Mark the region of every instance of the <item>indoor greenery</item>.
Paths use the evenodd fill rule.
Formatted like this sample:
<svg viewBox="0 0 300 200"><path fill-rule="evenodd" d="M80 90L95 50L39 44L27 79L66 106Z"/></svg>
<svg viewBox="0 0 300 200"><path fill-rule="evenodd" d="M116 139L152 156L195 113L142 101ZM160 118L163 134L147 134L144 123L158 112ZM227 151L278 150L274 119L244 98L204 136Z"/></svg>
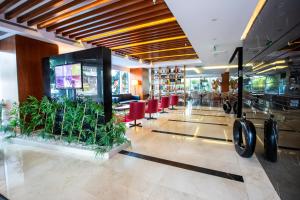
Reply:
<svg viewBox="0 0 300 200"><path fill-rule="evenodd" d="M125 135L126 128L125 124L117 121L114 116L109 122L104 123L104 112L103 105L93 101L88 98L81 98L76 101L73 101L67 98L62 98L55 100L51 100L44 96L41 101L34 97L30 96L27 100L19 105L14 104L10 114L10 119L6 129L14 133L13 136L16 136L17 134L29 136L39 136L45 139L53 139L67 142L68 143L77 143L87 145L92 145L98 153L104 152L110 149L115 145L118 145L127 142Z"/></svg>

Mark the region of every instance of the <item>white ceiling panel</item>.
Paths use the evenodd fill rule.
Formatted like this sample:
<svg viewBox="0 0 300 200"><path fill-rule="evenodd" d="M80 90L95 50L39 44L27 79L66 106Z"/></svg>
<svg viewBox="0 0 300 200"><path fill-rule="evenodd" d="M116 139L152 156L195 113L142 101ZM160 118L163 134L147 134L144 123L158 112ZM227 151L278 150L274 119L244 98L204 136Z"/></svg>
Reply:
<svg viewBox="0 0 300 200"><path fill-rule="evenodd" d="M254 10L258 0L165 0L170 9L190 41L204 65L223 65L228 64L229 59L236 47L242 45L240 38Z"/></svg>

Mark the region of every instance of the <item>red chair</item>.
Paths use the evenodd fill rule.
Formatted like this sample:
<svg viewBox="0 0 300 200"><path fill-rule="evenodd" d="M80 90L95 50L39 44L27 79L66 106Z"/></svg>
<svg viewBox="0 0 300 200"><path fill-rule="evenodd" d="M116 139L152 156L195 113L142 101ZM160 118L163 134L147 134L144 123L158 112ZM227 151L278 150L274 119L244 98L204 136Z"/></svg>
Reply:
<svg viewBox="0 0 300 200"><path fill-rule="evenodd" d="M143 102L130 102L130 108L129 113L126 117L127 122L128 121L133 121L134 119L134 124L130 124L129 128L130 127L134 127L137 126L142 127L141 123L136 123L136 120L143 119L145 116L145 103Z"/></svg>
<svg viewBox="0 0 300 200"><path fill-rule="evenodd" d="M159 113L168 113L163 109L168 108L169 108L169 97L165 96L163 97L161 97L161 101L160 108L163 110Z"/></svg>
<svg viewBox="0 0 300 200"><path fill-rule="evenodd" d="M151 115L151 114L159 112L158 111L158 100L156 99L152 99L148 101L148 106L147 104L146 111L144 112L149 113L149 118L145 118L148 120L153 119L157 119L155 118L153 118Z"/></svg>
<svg viewBox="0 0 300 200"><path fill-rule="evenodd" d="M170 99L170 105L172 106L171 110L177 110L173 107L176 106L177 106L179 100L179 96L177 95L172 95Z"/></svg>

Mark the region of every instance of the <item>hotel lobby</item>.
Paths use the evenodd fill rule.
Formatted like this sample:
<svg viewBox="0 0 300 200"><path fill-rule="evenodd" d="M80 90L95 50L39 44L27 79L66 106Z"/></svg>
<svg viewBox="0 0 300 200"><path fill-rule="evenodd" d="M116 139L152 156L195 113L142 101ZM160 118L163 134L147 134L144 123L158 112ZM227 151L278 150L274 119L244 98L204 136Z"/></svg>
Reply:
<svg viewBox="0 0 300 200"><path fill-rule="evenodd" d="M0 200L54 200L58 199L69 200L79 199L90 200L102 199L107 200L203 200L236 199L271 200L275 199L290 200L298 199L300 194L300 124L300 15L300 1L262 0L249 1L231 0L226 1L180 0L0 0Z"/></svg>

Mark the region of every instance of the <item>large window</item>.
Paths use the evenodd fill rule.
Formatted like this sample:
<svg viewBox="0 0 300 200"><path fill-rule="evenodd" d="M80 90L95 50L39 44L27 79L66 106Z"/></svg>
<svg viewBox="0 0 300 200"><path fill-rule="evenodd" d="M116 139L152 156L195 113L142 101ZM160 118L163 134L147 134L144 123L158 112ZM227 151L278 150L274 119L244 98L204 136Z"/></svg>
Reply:
<svg viewBox="0 0 300 200"><path fill-rule="evenodd" d="M212 91L211 86L212 81L218 79L216 78L204 78L200 77L198 78L186 78L186 89L189 91L207 92L211 92Z"/></svg>
<svg viewBox="0 0 300 200"><path fill-rule="evenodd" d="M124 94L129 93L129 73L124 71L114 70L112 70L112 94Z"/></svg>

